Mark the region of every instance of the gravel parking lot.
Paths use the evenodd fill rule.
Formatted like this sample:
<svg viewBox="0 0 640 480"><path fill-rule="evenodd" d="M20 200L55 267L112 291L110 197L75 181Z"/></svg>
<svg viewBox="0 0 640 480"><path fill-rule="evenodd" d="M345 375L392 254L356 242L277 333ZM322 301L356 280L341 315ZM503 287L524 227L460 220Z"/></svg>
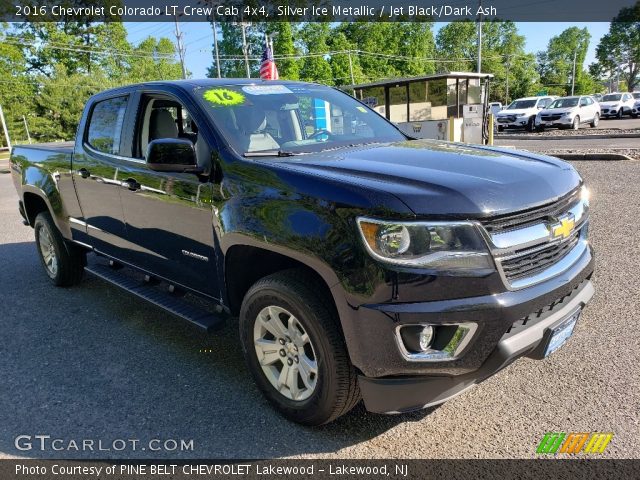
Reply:
<svg viewBox="0 0 640 480"><path fill-rule="evenodd" d="M640 446L640 372L640 334L637 325L640 314L640 233L637 224L640 213L640 161L603 162L575 162L592 190L591 238L597 251L596 296L584 313L570 342L545 361L521 360L484 383L438 408L414 414L393 417L368 414L360 407L331 425L311 430L285 421L269 407L252 383L241 356L235 325L229 325L220 333L207 336L170 315L90 276L81 286L65 290L51 287L36 256L32 229L22 226L16 206L17 198L9 175L0 173L0 283L1 289L0 344L0 457L89 458L255 458L290 457L385 458L532 458L545 431L614 432L615 436L605 452L606 457L637 458ZM108 444L117 439L171 439L194 439L194 451L152 452L148 450L87 452L41 450L18 451L13 443L16 436L43 434L67 440L96 439Z"/></svg>

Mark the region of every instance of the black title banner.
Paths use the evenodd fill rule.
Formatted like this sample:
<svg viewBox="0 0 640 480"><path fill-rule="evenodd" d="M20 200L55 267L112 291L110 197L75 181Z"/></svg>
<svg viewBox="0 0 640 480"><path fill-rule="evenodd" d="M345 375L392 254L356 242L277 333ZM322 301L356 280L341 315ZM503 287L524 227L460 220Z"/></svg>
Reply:
<svg viewBox="0 0 640 480"><path fill-rule="evenodd" d="M12 460L0 460L0 477L4 480L16 479L29 480L86 480L90 479L109 480L189 480L222 479L249 480L300 479L335 480L351 478L356 479L435 479L459 480L499 478L503 480L518 479L589 479L593 478L604 479L615 478L621 480L635 478L640 460L552 460L344 460L243 460L227 461L205 460L98 460L94 461L70 460L42 460L16 459Z"/></svg>
<svg viewBox="0 0 640 480"><path fill-rule="evenodd" d="M625 8L635 10L636 21L640 20L640 3L636 0L552 0L333 0L65 0L54 1L33 0L4 0L0 9L0 20L17 22L30 21L110 21L143 22L183 21L204 22L213 20L239 22L298 21L330 22L337 21L436 21L443 22L473 20L507 20L525 22L611 21Z"/></svg>

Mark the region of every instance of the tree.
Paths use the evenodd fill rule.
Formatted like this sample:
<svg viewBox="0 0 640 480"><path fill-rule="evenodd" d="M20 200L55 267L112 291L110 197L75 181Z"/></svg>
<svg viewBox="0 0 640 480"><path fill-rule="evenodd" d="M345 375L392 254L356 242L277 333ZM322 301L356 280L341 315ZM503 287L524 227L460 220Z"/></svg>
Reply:
<svg viewBox="0 0 640 480"><path fill-rule="evenodd" d="M437 57L448 61L438 62L436 66L438 72L461 71L476 71L474 58L477 58L477 48L476 44L477 32L477 27L475 23L468 21L461 22L451 22L440 29L436 37L436 49Z"/></svg>
<svg viewBox="0 0 640 480"><path fill-rule="evenodd" d="M597 62L591 66L590 71L595 75L599 77L606 75L610 77L617 76L626 82L626 89L633 92L640 83L640 3L636 3L634 7L623 8L613 20L607 34L603 36L596 49Z"/></svg>
<svg viewBox="0 0 640 480"><path fill-rule="evenodd" d="M584 71L583 66L590 40L590 35L587 28L572 27L565 30L560 34L551 38L545 51L538 53L538 68L542 84L549 87L549 92L566 95L571 92L572 75L574 58L576 67L575 72L575 94L592 93L594 82L590 75Z"/></svg>
<svg viewBox="0 0 640 480"><path fill-rule="evenodd" d="M166 38L157 39L153 37L148 37L133 49L132 53L137 56L133 57L127 75L127 80L131 83L158 80L170 80L183 78L180 64L175 58L175 47L172 41Z"/></svg>
<svg viewBox="0 0 640 480"><path fill-rule="evenodd" d="M0 105L2 106L10 136L15 141L26 141L27 136L24 127L23 115L26 119L32 110L35 88L35 83L26 75L27 62L19 43L9 31L8 25L0 23L0 80ZM4 142L4 137L0 131L0 141Z"/></svg>
<svg viewBox="0 0 640 480"><path fill-rule="evenodd" d="M30 123L31 134L36 141L72 140L74 136L85 104L88 97L104 89L107 84L107 80L97 73L90 77L81 73L69 73L64 65L58 64L49 75L40 75L39 84L34 106L34 115Z"/></svg>
<svg viewBox="0 0 640 480"><path fill-rule="evenodd" d="M346 52L344 53L332 53L329 61L335 85L349 85L362 82L366 80L365 76L362 69L359 58L355 51L355 47L347 38L344 32L339 31L333 33L329 39L328 48L333 52Z"/></svg>
<svg viewBox="0 0 640 480"><path fill-rule="evenodd" d="M494 74L490 95L491 99L508 103L511 99L534 94L539 88L534 55L525 53L525 38L518 34L516 25L509 21L489 21L482 24L483 34L483 47L481 63L481 72ZM438 64L438 72L456 71L477 71L477 24L470 22L452 22L440 30L436 38L437 55L444 60Z"/></svg>
<svg viewBox="0 0 640 480"><path fill-rule="evenodd" d="M313 22L315 23L305 23L300 31L301 45L305 56L302 61L302 66L300 72L300 79L307 81L311 81L330 85L334 84L332 69L326 55L329 50L327 43L330 35L330 25L326 23Z"/></svg>

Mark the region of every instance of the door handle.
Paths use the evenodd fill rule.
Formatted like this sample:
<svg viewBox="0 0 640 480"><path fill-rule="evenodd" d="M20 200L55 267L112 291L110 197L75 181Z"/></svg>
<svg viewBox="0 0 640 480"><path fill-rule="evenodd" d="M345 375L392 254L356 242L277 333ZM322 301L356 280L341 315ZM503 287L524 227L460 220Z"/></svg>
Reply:
<svg viewBox="0 0 640 480"><path fill-rule="evenodd" d="M78 174L83 178L85 179L90 177L90 173L86 168L82 168L78 170Z"/></svg>
<svg viewBox="0 0 640 480"><path fill-rule="evenodd" d="M122 185L128 188L129 190L134 191L138 190L142 187L141 186L136 180L132 178L129 178L122 182Z"/></svg>

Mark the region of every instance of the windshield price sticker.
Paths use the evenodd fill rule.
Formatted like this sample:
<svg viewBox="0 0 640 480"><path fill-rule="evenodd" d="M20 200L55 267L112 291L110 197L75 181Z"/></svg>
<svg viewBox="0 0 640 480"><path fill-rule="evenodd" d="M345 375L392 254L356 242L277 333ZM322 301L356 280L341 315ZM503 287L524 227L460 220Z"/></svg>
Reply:
<svg viewBox="0 0 640 480"><path fill-rule="evenodd" d="M246 93L252 95L262 95L285 94L289 94L294 93L284 85L254 85L242 87L242 90Z"/></svg>
<svg viewBox="0 0 640 480"><path fill-rule="evenodd" d="M241 93L230 89L222 88L217 88L213 89L210 89L204 92L203 96L205 100L215 105L226 106L235 106L244 104L245 100L245 96Z"/></svg>

